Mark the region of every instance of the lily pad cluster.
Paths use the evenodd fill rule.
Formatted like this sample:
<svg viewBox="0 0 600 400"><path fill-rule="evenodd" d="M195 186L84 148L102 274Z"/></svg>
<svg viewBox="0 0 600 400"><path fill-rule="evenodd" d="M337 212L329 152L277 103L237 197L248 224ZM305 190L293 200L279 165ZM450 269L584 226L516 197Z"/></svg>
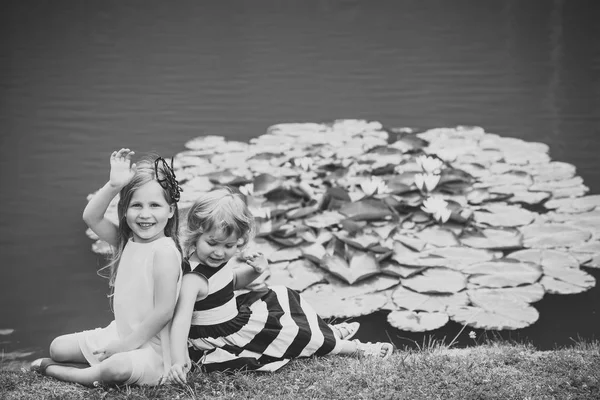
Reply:
<svg viewBox="0 0 600 400"><path fill-rule="evenodd" d="M201 194L221 184L236 187L244 194L257 222L256 238L248 245L266 254L271 266L253 285L285 285L303 293L303 297L324 317L354 317L388 309L388 323L401 330L425 331L438 329L451 320L477 328L498 330L519 329L534 323L540 315L532 304L542 299L545 293L564 294L580 293L595 286L595 279L581 267L600 268L600 195L591 195L571 164L550 160L548 145L487 133L479 127L438 128L420 132L407 128L386 128L379 122L359 120L337 120L330 123L287 123L270 126L265 134L244 143L206 135L186 142L186 150L173 157L176 174L184 190L180 202L182 213ZM100 254L109 250L106 244L97 240L92 249ZM108 212L116 220L116 199Z"/></svg>

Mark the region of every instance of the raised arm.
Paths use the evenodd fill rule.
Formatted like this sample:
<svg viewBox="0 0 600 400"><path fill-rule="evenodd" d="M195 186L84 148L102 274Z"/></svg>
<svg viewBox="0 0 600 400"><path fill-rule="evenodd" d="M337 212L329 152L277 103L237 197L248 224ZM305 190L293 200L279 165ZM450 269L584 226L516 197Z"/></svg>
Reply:
<svg viewBox="0 0 600 400"><path fill-rule="evenodd" d="M105 241L115 247L117 243L117 227L113 222L106 218L105 214L111 202L125 185L130 182L136 172L136 168L135 164L131 164L131 158L134 152L124 148L114 152L110 155L110 177L108 182L94 194L86 206L83 213L83 219L90 229L96 233L100 239Z"/></svg>
<svg viewBox="0 0 600 400"><path fill-rule="evenodd" d="M190 368L188 362L187 345L187 341L191 325L191 321L195 302L208 294L208 283L206 279L196 274L191 273L184 275L180 294L175 311L171 328L171 351L172 365L167 378L170 381L181 383L186 383L186 375Z"/></svg>
<svg viewBox="0 0 600 400"><path fill-rule="evenodd" d="M253 252L242 255L237 259L240 261L244 261L244 263L238 266L233 269L234 279L233 277L234 290L238 290L243 288L256 279L268 268L268 262L266 258L262 253L257 252Z"/></svg>

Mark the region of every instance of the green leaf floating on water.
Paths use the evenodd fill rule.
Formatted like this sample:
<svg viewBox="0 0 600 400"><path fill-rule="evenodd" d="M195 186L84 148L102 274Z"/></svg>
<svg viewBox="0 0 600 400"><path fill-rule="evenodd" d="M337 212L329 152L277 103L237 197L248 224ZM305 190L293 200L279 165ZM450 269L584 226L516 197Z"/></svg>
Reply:
<svg viewBox="0 0 600 400"><path fill-rule="evenodd" d="M402 286L400 286L393 291L391 298L397 309L401 309L417 311L436 312L445 312L449 307L467 305L469 301L469 299L465 291L450 294L432 293L419 293Z"/></svg>
<svg viewBox="0 0 600 400"><path fill-rule="evenodd" d="M536 215L532 212L515 205L496 204L488 204L475 211L474 216L474 222L481 223L491 226L500 227L513 227L529 225L535 220Z"/></svg>
<svg viewBox="0 0 600 400"><path fill-rule="evenodd" d="M513 287L493 288L484 288L480 287L474 288L469 288L465 293L468 298L472 297L477 298L477 296L484 295L490 299L497 298L498 301L503 301L504 299L515 300L527 303L533 303L542 299L545 293L544 288L538 281L536 283Z"/></svg>
<svg viewBox="0 0 600 400"><path fill-rule="evenodd" d="M463 126L431 129L416 134L411 128L384 127L379 121L337 120L330 123L284 123L270 126L265 134L243 143L216 136L202 136L186 142L186 149L173 157L176 175L183 190L179 206L181 218L198 196L221 184L236 186L244 194L257 222L256 236L247 247L263 252L270 261L270 269L253 283L254 289L277 283L300 290L324 317L346 317L368 314L379 309L393 310L389 323L403 330L428 331L445 323L448 314L455 321L486 329L517 329L535 323L539 314L530 304L540 300L546 292L564 294L579 293L593 287L596 281L579 266L600 267L600 195L590 195L574 165L549 159L549 146L485 132L484 128ZM450 220L441 225L420 207L431 194L446 200L451 211ZM424 172L441 176L435 185L416 187L415 176ZM111 248L88 231L94 253L108 254ZM443 161L438 170L426 171L420 155ZM106 217L117 224L117 196L107 210Z"/></svg>
<svg viewBox="0 0 600 400"><path fill-rule="evenodd" d="M467 276L460 272L445 268L428 268L419 274L403 280L401 285L412 290L421 293L456 293L466 288L467 280Z"/></svg>
<svg viewBox="0 0 600 400"><path fill-rule="evenodd" d="M526 284L531 284L536 282L542 277L542 266L533 263L521 261L515 259L505 258L503 259L498 259L470 265L462 270L463 274L468 274L468 281L471 286L486 287L490 288L513 287Z"/></svg>
<svg viewBox="0 0 600 400"><path fill-rule="evenodd" d="M590 239L592 235L589 231L579 229L569 225L553 223L544 223L542 224L534 224L527 226L521 227L520 230L524 238L524 246L530 248L554 248L569 247L577 245Z"/></svg>
<svg viewBox="0 0 600 400"><path fill-rule="evenodd" d="M339 210L340 213L355 220L381 220L392 217L392 213L388 207L382 201L370 198L367 198L356 202L344 204Z"/></svg>
<svg viewBox="0 0 600 400"><path fill-rule="evenodd" d="M572 198L554 199L550 200L544 204L544 207L564 213L578 213L591 211L595 209L600 206L600 195L591 195L578 198Z"/></svg>
<svg viewBox="0 0 600 400"><path fill-rule="evenodd" d="M390 325L401 330L413 332L422 332L434 330L443 327L449 320L447 313L437 312L432 312L405 310L396 310L387 315L387 320Z"/></svg>
<svg viewBox="0 0 600 400"><path fill-rule="evenodd" d="M468 306L449 307L448 313L453 321L470 326L474 328L492 330L512 330L524 328L532 324L538 320L539 314L537 310L527 303L502 296L501 301L497 295L487 296L483 293L469 295L472 305Z"/></svg>
<svg viewBox="0 0 600 400"><path fill-rule="evenodd" d="M365 252L358 252L349 259L349 263L337 256L332 256L326 255L321 261L320 266L335 275L343 279L350 284L352 284L373 275L379 274L381 271L377 261L373 255Z"/></svg>
<svg viewBox="0 0 600 400"><path fill-rule="evenodd" d="M301 260L296 260L285 264L284 268L270 268L271 274L266 280L267 285L283 285L300 292L317 283L325 281L325 278L316 265L308 260L303 259Z"/></svg>
<svg viewBox="0 0 600 400"><path fill-rule="evenodd" d="M569 253L562 251L547 249L526 249L511 253L508 257L512 259L534 263L543 267L556 268L579 268L580 265L577 259Z"/></svg>
<svg viewBox="0 0 600 400"><path fill-rule="evenodd" d="M511 250L523 248L522 234L519 230L512 228L499 229L493 228L485 228L480 230L476 230L464 231L460 238L460 243L467 246L480 249L501 250Z"/></svg>

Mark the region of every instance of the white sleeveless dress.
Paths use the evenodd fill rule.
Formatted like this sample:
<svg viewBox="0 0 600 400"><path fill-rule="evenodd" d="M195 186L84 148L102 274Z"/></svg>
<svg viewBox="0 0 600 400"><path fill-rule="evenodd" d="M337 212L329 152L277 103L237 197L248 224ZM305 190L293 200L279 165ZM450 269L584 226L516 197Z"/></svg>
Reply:
<svg viewBox="0 0 600 400"><path fill-rule="evenodd" d="M113 303L115 319L107 327L81 332L79 338L79 342L82 352L87 360L91 365L100 363L98 356L92 353L98 348L104 346L113 341L127 336L136 329L154 308L153 269L153 262L156 249L165 247L171 250L178 260L178 264L181 265L181 256L172 239L168 237L164 237L149 243L137 243L130 239L125 246L116 275ZM132 377L124 384L153 385L158 384L162 376L166 374L170 368L171 363L169 334L171 322L156 335L138 349L120 354L131 357L133 369ZM181 270L177 282L177 296L181 287Z"/></svg>

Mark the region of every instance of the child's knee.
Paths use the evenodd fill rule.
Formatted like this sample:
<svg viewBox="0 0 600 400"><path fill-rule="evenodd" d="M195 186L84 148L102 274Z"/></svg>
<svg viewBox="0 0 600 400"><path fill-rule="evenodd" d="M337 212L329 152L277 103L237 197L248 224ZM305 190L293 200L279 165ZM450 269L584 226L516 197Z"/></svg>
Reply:
<svg viewBox="0 0 600 400"><path fill-rule="evenodd" d="M130 359L126 357L119 357L119 355L115 355L104 361L101 365L100 377L102 382L107 383L122 384L129 380L132 374L132 363Z"/></svg>
<svg viewBox="0 0 600 400"><path fill-rule="evenodd" d="M67 361L71 361L72 350L74 345L73 341L70 337L66 336L59 336L52 341L49 348L50 356L54 361L63 362Z"/></svg>

